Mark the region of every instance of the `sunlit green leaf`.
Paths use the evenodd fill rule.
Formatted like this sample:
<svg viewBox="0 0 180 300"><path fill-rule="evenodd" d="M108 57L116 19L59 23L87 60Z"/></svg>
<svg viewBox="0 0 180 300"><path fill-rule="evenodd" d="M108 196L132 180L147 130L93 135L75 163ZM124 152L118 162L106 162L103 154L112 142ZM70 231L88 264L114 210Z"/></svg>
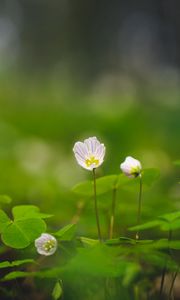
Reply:
<svg viewBox="0 0 180 300"><path fill-rule="evenodd" d="M7 215L4 211L0 209L0 234L4 229L5 227L11 223L11 221Z"/></svg>
<svg viewBox="0 0 180 300"><path fill-rule="evenodd" d="M27 219L32 218L47 218L52 216L53 215L45 214L40 213L39 208L35 206L31 205L19 205L14 207L13 206L12 212L15 220Z"/></svg>
<svg viewBox="0 0 180 300"><path fill-rule="evenodd" d="M33 241L42 233L46 231L46 225L44 221L40 219L33 218L31 219L20 219L16 221L16 220L4 228L3 232L2 233L2 239L4 243L8 246L15 248L24 248L26 247Z"/></svg>

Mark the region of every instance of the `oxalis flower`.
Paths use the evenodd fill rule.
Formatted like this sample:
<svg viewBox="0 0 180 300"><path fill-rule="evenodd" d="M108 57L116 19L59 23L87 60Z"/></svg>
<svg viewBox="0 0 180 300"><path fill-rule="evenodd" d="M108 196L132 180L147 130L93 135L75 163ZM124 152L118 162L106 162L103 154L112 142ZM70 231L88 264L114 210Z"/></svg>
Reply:
<svg viewBox="0 0 180 300"><path fill-rule="evenodd" d="M40 237L35 240L35 246L36 248L38 253L42 255L49 256L54 254L57 248L57 241L55 237L49 234L45 233L42 233Z"/></svg>
<svg viewBox="0 0 180 300"><path fill-rule="evenodd" d="M96 168L100 166L103 163L105 154L105 146L98 141L96 137L91 137L89 138L84 140L84 142L79 142L81 141L76 142L73 148L73 151L75 155L77 161L80 166L86 169L91 171Z"/></svg>
<svg viewBox="0 0 180 300"><path fill-rule="evenodd" d="M142 168L140 161L137 160L130 156L128 156L123 163L121 163L120 167L123 173L130 178L133 178L139 176L141 172Z"/></svg>

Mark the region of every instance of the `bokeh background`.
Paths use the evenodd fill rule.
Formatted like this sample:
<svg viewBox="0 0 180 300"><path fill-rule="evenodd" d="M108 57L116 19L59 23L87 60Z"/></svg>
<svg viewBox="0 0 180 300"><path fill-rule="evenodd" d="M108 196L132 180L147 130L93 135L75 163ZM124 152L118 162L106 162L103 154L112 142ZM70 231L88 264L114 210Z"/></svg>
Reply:
<svg viewBox="0 0 180 300"><path fill-rule="evenodd" d="M54 228L67 224L74 219L79 220L79 233L96 235L95 222L91 202L80 199L71 192L72 187L81 180L91 179L91 174L77 165L72 152L72 148L75 142L91 136L97 136L106 146L107 150L105 162L98 172L98 176L120 173L119 165L127 155L132 155L141 161L144 167L156 167L160 169L161 177L151 191L144 192L143 220L147 220L166 212L174 211L180 208L179 172L173 162L180 158L179 148L180 144L179 134L180 126L180 20L179 16L180 6L179 1L162 0L144 1L122 1L42 0L0 0L0 193L11 195L14 204L36 204L45 212L55 214L49 224ZM117 221L116 230L121 235L127 227L134 224L137 201L135 192L120 191L118 195ZM101 210L106 217L110 210L110 195L98 200ZM105 218L101 212L102 223Z"/></svg>

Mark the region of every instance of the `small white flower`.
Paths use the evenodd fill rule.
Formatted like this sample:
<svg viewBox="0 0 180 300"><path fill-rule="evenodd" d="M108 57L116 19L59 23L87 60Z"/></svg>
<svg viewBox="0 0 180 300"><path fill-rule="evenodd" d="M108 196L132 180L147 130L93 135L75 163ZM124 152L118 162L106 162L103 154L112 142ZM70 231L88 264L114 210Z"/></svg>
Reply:
<svg viewBox="0 0 180 300"><path fill-rule="evenodd" d="M100 166L103 163L105 154L105 146L98 141L96 137L90 137L83 142L79 142L79 141L75 143L73 150L74 153L77 161L79 165L86 169L91 171L96 168Z"/></svg>
<svg viewBox="0 0 180 300"><path fill-rule="evenodd" d="M42 255L48 256L54 254L57 248L57 240L51 235L46 233L42 233L40 237L35 240L35 247L37 248L37 252Z"/></svg>
<svg viewBox="0 0 180 300"><path fill-rule="evenodd" d="M130 156L128 156L123 163L121 163L120 167L123 173L130 178L132 178L136 177L141 173L142 167L140 161L137 160Z"/></svg>

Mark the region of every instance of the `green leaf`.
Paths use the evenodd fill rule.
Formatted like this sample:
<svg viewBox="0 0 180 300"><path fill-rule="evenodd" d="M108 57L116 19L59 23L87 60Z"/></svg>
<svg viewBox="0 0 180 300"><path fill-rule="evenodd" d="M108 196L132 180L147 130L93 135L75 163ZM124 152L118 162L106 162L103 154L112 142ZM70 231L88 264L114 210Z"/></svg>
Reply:
<svg viewBox="0 0 180 300"><path fill-rule="evenodd" d="M127 178L121 174L120 176L116 175L110 175L99 178L96 181L97 191L97 195L100 195L108 192L119 186L124 183L127 182ZM84 196L90 197L93 196L94 193L93 188L93 181L86 181L76 185L73 189L73 192L79 195Z"/></svg>
<svg viewBox="0 0 180 300"><path fill-rule="evenodd" d="M69 241L72 240L72 239L74 236L76 228L76 224L70 224L62 228L58 231L55 233L53 234L56 236L61 240L65 241Z"/></svg>
<svg viewBox="0 0 180 300"><path fill-rule="evenodd" d="M18 278L22 278L32 276L34 275L34 272L28 272L18 271L14 271L9 273L7 275L1 279L1 281L6 281L13 280Z"/></svg>
<svg viewBox="0 0 180 300"><path fill-rule="evenodd" d="M153 220L155 221L151 221L137 226L130 227L129 230L132 231L139 231L153 228L161 225L162 223L162 221L158 220Z"/></svg>
<svg viewBox="0 0 180 300"><path fill-rule="evenodd" d="M44 221L40 219L33 218L31 219L22 219L16 220L10 224L6 227L4 229L2 233L2 239L5 244L13 248L24 248L26 247L32 242L42 233L46 231L46 225Z"/></svg>
<svg viewBox="0 0 180 300"><path fill-rule="evenodd" d="M176 166L180 166L180 160L177 160L173 162Z"/></svg>
<svg viewBox="0 0 180 300"><path fill-rule="evenodd" d="M130 238L124 237L120 237L118 238L106 240L105 244L106 243L108 245L113 245L128 244L135 244L136 242L135 240Z"/></svg>
<svg viewBox="0 0 180 300"><path fill-rule="evenodd" d="M74 186L72 190L74 193L82 196L87 196L91 197L93 194L93 182L91 181L85 181L80 183L79 183Z"/></svg>
<svg viewBox="0 0 180 300"><path fill-rule="evenodd" d="M99 244L99 240L92 239L84 237L79 237L79 239L85 247L93 247L95 245Z"/></svg>
<svg viewBox="0 0 180 300"><path fill-rule="evenodd" d="M14 207L13 206L12 212L15 220L29 219L32 218L45 218L50 217L53 215L44 214L40 213L39 208L33 205L19 205Z"/></svg>
<svg viewBox="0 0 180 300"><path fill-rule="evenodd" d="M0 195L0 203L3 204L9 204L13 201L12 200L9 196L5 195Z"/></svg>
<svg viewBox="0 0 180 300"><path fill-rule="evenodd" d="M126 272L129 265L133 263L120 256L120 251L119 247L109 247L103 244L98 243L92 247L82 248L77 248L77 254L70 260L66 266L66 272L70 273L75 276L79 274L80 275L86 274L98 277L116 277L123 276Z"/></svg>
<svg viewBox="0 0 180 300"><path fill-rule="evenodd" d="M142 175L143 185L145 185L149 187L160 177L160 173L159 169L153 168L146 168L148 169L144 169Z"/></svg>
<svg viewBox="0 0 180 300"><path fill-rule="evenodd" d="M11 221L4 211L0 209L0 233L5 229L3 228L7 228L5 227L11 223Z"/></svg>
<svg viewBox="0 0 180 300"><path fill-rule="evenodd" d="M15 266L19 266L23 264L32 263L35 261L32 259L23 259L25 260L21 260L11 261L13 262L6 261L0 262L0 269L5 268L13 267Z"/></svg>
<svg viewBox="0 0 180 300"><path fill-rule="evenodd" d="M62 285L61 280L58 280L55 285L52 292L52 296L54 300L57 300L61 298L63 290L62 292Z"/></svg>
<svg viewBox="0 0 180 300"><path fill-rule="evenodd" d="M166 214L159 216L159 219L161 219L167 222L170 222L171 223L178 219L180 219L180 211L176 212L178 211L171 213L170 214Z"/></svg>

